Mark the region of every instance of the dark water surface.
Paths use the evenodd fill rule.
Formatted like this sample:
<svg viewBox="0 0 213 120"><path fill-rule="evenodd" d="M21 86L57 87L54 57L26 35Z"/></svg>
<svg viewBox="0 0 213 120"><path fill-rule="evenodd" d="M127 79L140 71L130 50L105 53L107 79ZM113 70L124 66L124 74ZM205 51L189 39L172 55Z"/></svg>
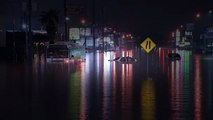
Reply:
<svg viewBox="0 0 213 120"><path fill-rule="evenodd" d="M0 64L0 119L3 120L87 120L213 120L213 100L212 96L213 88L213 56L206 56L192 53L191 51L180 51L176 50L181 56L181 61L168 61L165 57L168 52L175 52L168 49L160 49L155 52L148 55L142 51L138 49L134 50L115 52L86 53L85 60L81 60L77 59L73 60L69 63L46 63L43 57L36 56L32 65L22 64ZM115 56L132 56L138 59L137 63L125 64L118 62L111 62L107 60L117 57Z"/></svg>

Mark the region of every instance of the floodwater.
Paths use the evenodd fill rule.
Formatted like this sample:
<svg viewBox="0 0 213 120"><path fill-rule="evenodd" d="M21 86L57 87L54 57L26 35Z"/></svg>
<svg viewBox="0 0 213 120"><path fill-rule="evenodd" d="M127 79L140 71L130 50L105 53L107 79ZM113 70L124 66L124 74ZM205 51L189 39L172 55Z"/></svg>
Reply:
<svg viewBox="0 0 213 120"><path fill-rule="evenodd" d="M35 55L32 65L26 64L12 64L0 63L0 119L3 120L88 120L213 120L213 99L212 95L213 89L213 56L207 56L195 54L191 51L165 49L161 48L149 54L140 49L136 48L131 50L122 50L115 52L89 52L85 54L85 59L74 59L67 63L60 62L48 63L45 62L44 56L39 57ZM134 56L139 61L132 63L125 63L107 60L117 57L116 56ZM168 61L165 56L170 52L178 52L181 56L181 60L177 61Z"/></svg>

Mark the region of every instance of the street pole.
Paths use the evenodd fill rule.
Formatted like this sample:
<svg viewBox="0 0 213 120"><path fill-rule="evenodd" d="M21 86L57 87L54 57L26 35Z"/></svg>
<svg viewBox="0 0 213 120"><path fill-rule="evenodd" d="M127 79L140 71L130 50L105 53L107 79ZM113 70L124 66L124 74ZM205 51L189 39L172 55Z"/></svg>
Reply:
<svg viewBox="0 0 213 120"><path fill-rule="evenodd" d="M65 29L64 27L65 31L65 41L68 41L68 36L67 23L67 5L66 7L67 2L68 1L64 0L64 25Z"/></svg>
<svg viewBox="0 0 213 120"><path fill-rule="evenodd" d="M31 18L32 14L31 16L32 12L32 1L30 0L28 0L28 27L29 25L28 32L28 40L26 42L27 50L26 48L26 53L28 61L29 62L31 63L32 61L32 32L31 28L32 30L31 25Z"/></svg>
<svg viewBox="0 0 213 120"><path fill-rule="evenodd" d="M103 52L105 52L105 40L104 42L105 38L104 40L105 36L105 23L104 18L105 20L104 15L104 5L101 7L103 7L102 10L102 32L101 30L102 34L103 46Z"/></svg>
<svg viewBox="0 0 213 120"><path fill-rule="evenodd" d="M92 30L93 34L92 32L93 36L93 50L95 50L95 21L96 23L95 18L95 8L96 8L95 4L95 0L92 1L93 6L92 4L93 8L92 11L93 15L92 13L93 18L92 21L93 19L92 26Z"/></svg>

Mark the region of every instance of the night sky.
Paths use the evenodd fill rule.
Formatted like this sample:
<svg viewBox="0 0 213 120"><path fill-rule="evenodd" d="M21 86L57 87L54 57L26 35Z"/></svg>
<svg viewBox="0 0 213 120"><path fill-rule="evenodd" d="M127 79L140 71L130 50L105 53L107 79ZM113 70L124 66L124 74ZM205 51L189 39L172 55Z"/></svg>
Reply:
<svg viewBox="0 0 213 120"><path fill-rule="evenodd" d="M96 22L99 23L103 23L107 25L113 26L122 31L129 32L133 32L139 35L147 35L151 34L160 35L164 36L174 29L182 24L185 24L194 20L195 15L197 12L204 13L210 10L213 10L213 0L95 0ZM0 14L8 19L6 23L10 24L12 18L15 17L16 23L20 23L20 19L23 15L16 14L16 12L22 13L21 1L22 2L27 0L1 0ZM38 17L41 11L47 10L51 8L55 8L61 10L63 14L63 0L32 0L36 5L38 9L33 12L35 19L33 19L34 26L40 25L38 21ZM92 17L92 0L67 0L68 3L73 4L80 3L86 6L86 12L87 16ZM15 7L11 10L11 6L18 6L20 7ZM62 19L60 24L63 24ZM11 25L5 25L8 27Z"/></svg>
<svg viewBox="0 0 213 120"><path fill-rule="evenodd" d="M193 22L195 18L195 14L199 12L201 14L213 9L213 0L199 0L201 1L195 0L118 0L117 5L117 9L115 6L115 10L119 12L113 14L114 16L113 20L111 21L117 21L117 22L121 27L127 31L130 30L142 35L153 34L158 34L165 35L172 30L176 29L179 25L185 24L189 22Z"/></svg>

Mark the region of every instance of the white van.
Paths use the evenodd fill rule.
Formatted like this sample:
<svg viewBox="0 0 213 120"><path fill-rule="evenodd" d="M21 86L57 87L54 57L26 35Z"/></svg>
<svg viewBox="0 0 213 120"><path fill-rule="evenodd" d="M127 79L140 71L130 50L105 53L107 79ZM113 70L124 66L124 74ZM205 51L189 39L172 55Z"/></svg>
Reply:
<svg viewBox="0 0 213 120"><path fill-rule="evenodd" d="M49 62L64 62L68 63L70 59L69 56L69 49L67 45L59 44L51 44L47 47L46 52L46 61Z"/></svg>

